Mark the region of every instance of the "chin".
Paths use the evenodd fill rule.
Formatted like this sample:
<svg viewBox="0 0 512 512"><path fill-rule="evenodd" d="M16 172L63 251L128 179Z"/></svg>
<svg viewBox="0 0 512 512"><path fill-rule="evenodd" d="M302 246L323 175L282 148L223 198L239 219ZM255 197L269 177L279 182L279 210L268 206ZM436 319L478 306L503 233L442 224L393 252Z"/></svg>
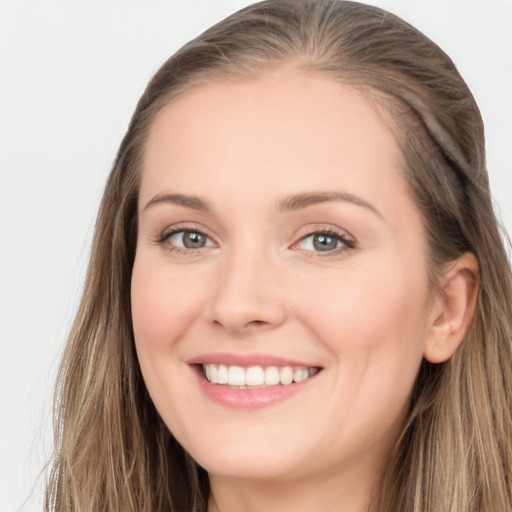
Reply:
<svg viewBox="0 0 512 512"><path fill-rule="evenodd" d="M200 464L208 473L209 475L229 479L266 482L289 479L294 475L293 467L289 464L285 464L281 461L269 460L265 458L250 461L234 457L232 459L228 458L222 460L213 461L209 460L204 464Z"/></svg>
<svg viewBox="0 0 512 512"><path fill-rule="evenodd" d="M245 444L236 444L226 443L213 449L206 450L200 449L197 454L192 450L191 454L195 461L211 475L225 478L251 480L281 480L285 478L289 478L297 472L297 468L303 469L307 467L303 454L296 450L290 452L283 450L279 450L274 446L264 443L260 445L247 439Z"/></svg>

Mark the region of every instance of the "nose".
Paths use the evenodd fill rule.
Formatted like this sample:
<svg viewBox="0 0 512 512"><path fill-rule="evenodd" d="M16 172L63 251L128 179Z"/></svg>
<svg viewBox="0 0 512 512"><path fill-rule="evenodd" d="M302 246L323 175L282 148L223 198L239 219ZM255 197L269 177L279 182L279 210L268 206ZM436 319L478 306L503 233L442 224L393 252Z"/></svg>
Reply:
<svg viewBox="0 0 512 512"><path fill-rule="evenodd" d="M271 258L259 252L257 253L247 249L239 251L233 250L229 256L222 262L222 269L217 280L217 285L210 302L208 314L210 320L215 325L235 335L242 335L257 331L270 329L280 326L286 319L286 310L282 289L279 284L280 274L278 266L270 262Z"/></svg>

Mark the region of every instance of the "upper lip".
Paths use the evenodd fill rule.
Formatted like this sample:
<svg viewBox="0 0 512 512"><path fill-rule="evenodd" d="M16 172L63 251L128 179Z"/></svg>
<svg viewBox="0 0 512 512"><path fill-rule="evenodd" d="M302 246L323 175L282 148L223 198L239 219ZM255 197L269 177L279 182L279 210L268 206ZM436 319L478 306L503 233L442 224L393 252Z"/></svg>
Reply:
<svg viewBox="0 0 512 512"><path fill-rule="evenodd" d="M303 367L308 368L319 367L317 365L295 360L279 357L267 354L246 354L224 353L209 353L194 357L186 361L189 365L196 364L222 364L228 366L238 366L242 367L261 366L266 367L271 366L286 367L284 366L297 367Z"/></svg>

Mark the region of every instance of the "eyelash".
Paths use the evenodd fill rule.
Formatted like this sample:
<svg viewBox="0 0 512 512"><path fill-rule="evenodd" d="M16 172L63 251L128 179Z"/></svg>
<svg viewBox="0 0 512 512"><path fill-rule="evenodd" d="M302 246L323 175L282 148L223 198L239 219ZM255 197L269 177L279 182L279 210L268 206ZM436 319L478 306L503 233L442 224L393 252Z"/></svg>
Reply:
<svg viewBox="0 0 512 512"><path fill-rule="evenodd" d="M343 247L338 247L332 250L324 251L305 250L304 252L307 257L325 257L339 254L356 248L356 244L355 240L343 234L330 229L314 229L302 236L298 241L293 244L292 249L309 238L316 235L325 235L333 238L341 243ZM179 233L196 233L204 237L208 240L212 239L202 230L192 226L178 226L169 231L163 231L155 241L157 243L165 247L167 251L177 254L185 254L187 255L200 249L186 248L178 247L174 245L167 244L171 237Z"/></svg>
<svg viewBox="0 0 512 512"><path fill-rule="evenodd" d="M292 247L295 247L309 238L316 235L324 235L332 238L340 242L343 246L327 251L322 251L306 250L304 254L308 257L325 257L339 255L342 253L347 252L355 248L356 246L355 240L342 233L329 229L314 229L300 238Z"/></svg>
<svg viewBox="0 0 512 512"><path fill-rule="evenodd" d="M204 237L209 240L211 240L210 236L202 230L192 226L181 225L183 226L178 226L169 231L163 231L155 241L159 244L163 246L169 252L177 254L181 254L188 255L192 252L198 250L196 249L185 248L174 246L176 245L167 244L171 237L179 233L196 233Z"/></svg>

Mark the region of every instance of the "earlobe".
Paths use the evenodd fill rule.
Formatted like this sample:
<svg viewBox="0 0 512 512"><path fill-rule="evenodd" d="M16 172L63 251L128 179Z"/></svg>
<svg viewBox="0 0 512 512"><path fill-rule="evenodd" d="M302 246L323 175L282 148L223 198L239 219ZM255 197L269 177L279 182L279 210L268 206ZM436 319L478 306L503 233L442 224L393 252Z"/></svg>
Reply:
<svg viewBox="0 0 512 512"><path fill-rule="evenodd" d="M468 252L464 254L452 264L442 278L441 289L434 308L431 323L424 350L424 356L430 363L442 363L450 358L462 341L473 316L479 287L479 265L474 255Z"/></svg>

